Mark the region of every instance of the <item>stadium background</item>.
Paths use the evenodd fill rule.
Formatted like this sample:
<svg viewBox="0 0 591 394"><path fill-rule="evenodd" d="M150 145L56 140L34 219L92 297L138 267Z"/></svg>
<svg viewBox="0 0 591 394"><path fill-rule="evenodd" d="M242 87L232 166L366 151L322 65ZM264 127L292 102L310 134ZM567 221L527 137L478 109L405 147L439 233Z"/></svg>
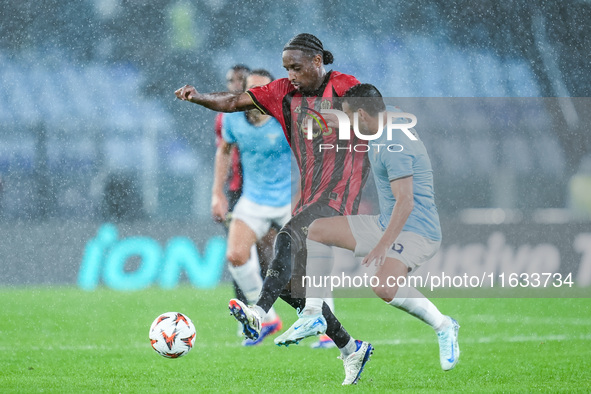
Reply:
<svg viewBox="0 0 591 394"><path fill-rule="evenodd" d="M434 114L450 107L461 108L460 117L417 126L430 152L435 170L437 199L446 236L444 250L461 249L455 256L466 256L458 272L473 263L478 268L493 235L501 233L505 247L496 251L506 262L527 259L544 263L548 244L558 253L559 271L578 274L580 284L591 284L591 251L587 251L591 207L583 201L590 195L591 160L590 61L591 2L587 1L446 1L301 2L164 0L156 4L137 0L29 1L3 0L0 15L0 239L0 285L75 283L90 244L106 222L116 223L120 239L151 238L165 251L173 238L191 239L196 245L195 260L207 263L206 244L223 230L210 222L209 201L214 148L212 112L174 100L173 90L189 82L202 91L223 90L225 70L236 62L269 69L277 78L286 75L280 64L281 47L292 36L303 31L316 34L335 55L334 68L376 85L386 97L404 98L410 107L434 108ZM498 109L495 126L465 102ZM144 263L131 250L124 270L132 272ZM584 195L579 206L573 205L577 193ZM480 245L477 253L469 245Z"/></svg>

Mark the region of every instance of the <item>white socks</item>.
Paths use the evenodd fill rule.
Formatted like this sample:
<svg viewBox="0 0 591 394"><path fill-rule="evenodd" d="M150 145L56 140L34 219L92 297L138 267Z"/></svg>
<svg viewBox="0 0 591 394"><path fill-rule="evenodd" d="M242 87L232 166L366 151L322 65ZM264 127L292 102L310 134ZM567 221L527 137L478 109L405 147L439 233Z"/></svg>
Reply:
<svg viewBox="0 0 591 394"><path fill-rule="evenodd" d="M331 281L326 279L331 275L334 263L332 247L309 239L306 242L307 252L306 275L310 280L306 285L306 297L328 298L332 296L328 287Z"/></svg>
<svg viewBox="0 0 591 394"><path fill-rule="evenodd" d="M440 331L448 325L449 321L437 308L433 303L422 295L417 289L410 287L399 287L393 300L387 303L416 317L430 326L436 331Z"/></svg>
<svg viewBox="0 0 591 394"><path fill-rule="evenodd" d="M322 287L323 279L331 274L333 266L333 252L332 247L309 239L306 240L307 253L306 275L312 279L311 286L308 286L307 293L311 296L306 298L306 303L305 307L301 313L304 315L314 315L322 313L322 304L326 301L332 311L334 308L334 303L329 289ZM325 296L326 298L319 298L319 296Z"/></svg>
<svg viewBox="0 0 591 394"><path fill-rule="evenodd" d="M322 314L322 308L324 301L324 299L320 298L306 298L306 301L304 309L301 312L302 315L313 315Z"/></svg>
<svg viewBox="0 0 591 394"><path fill-rule="evenodd" d="M351 354L357 351L357 345L354 338L352 336L349 341L344 347L339 349L341 353L343 361L345 359Z"/></svg>
<svg viewBox="0 0 591 394"><path fill-rule="evenodd" d="M263 281L260 272L260 268L256 246L255 244L251 248L249 260L241 266L232 266L231 263L228 267L230 273L237 284L243 292L249 305L256 303L257 300L262 289ZM271 321L276 318L276 313L272 307L265 316L264 310L261 316L264 322Z"/></svg>
<svg viewBox="0 0 591 394"><path fill-rule="evenodd" d="M323 303L326 303L330 309L334 313L334 298L307 298L305 306L301 313L304 315L313 315L322 314Z"/></svg>
<svg viewBox="0 0 591 394"><path fill-rule="evenodd" d="M274 319L269 319L269 316L276 316L276 314L273 307L269 310L269 313L265 312L263 308L255 304L251 308L258 314L261 319L261 321L270 321Z"/></svg>
<svg viewBox="0 0 591 394"><path fill-rule="evenodd" d="M262 288L263 281L260 274L260 267L255 245L253 245L250 252L250 258L246 263L240 266L234 266L230 264L228 267L233 278L244 294L248 303L250 304L256 302L257 299Z"/></svg>

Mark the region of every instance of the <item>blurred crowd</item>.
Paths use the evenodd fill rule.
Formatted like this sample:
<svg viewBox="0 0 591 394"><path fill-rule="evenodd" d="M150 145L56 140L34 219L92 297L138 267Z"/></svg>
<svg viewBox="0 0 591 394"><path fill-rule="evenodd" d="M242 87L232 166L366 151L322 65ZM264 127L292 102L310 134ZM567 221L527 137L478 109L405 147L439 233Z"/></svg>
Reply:
<svg viewBox="0 0 591 394"><path fill-rule="evenodd" d="M213 121L215 114L192 106L179 106L171 92L188 82L205 91L222 90L225 70L234 63L266 68L279 77L284 75L279 56L284 43L295 34L307 30L319 36L335 56L335 68L378 86L392 102L420 115L418 129L433 158L438 202L442 215L453 215L462 209L495 207L524 210L569 207L570 180L591 148L589 98L591 91L591 72L587 54L591 44L591 3L578 0L484 2L420 0L413 2L302 1L298 3L266 0L237 2L228 0L202 1L166 0L155 3L136 0L30 1L3 1L0 20L0 216L3 220L61 218L119 219L208 217L213 152Z"/></svg>

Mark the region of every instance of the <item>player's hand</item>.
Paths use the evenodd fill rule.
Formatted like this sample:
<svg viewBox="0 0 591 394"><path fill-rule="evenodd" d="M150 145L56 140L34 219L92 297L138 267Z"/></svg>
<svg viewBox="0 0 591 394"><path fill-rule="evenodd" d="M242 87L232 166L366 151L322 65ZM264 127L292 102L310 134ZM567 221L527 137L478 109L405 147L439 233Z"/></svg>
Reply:
<svg viewBox="0 0 591 394"><path fill-rule="evenodd" d="M181 88L180 88L175 91L175 95L178 99L186 101L191 101L192 98L196 97L198 93L197 92L194 86L186 85Z"/></svg>
<svg viewBox="0 0 591 394"><path fill-rule="evenodd" d="M375 266L382 266L386 260L386 256L389 246L383 246L382 244L378 243L370 253L363 259L362 264L369 267L373 263L375 263Z"/></svg>
<svg viewBox="0 0 591 394"><path fill-rule="evenodd" d="M211 204L212 216L215 222L221 223L225 222L228 211L228 203L227 199L225 195L217 195L213 194Z"/></svg>

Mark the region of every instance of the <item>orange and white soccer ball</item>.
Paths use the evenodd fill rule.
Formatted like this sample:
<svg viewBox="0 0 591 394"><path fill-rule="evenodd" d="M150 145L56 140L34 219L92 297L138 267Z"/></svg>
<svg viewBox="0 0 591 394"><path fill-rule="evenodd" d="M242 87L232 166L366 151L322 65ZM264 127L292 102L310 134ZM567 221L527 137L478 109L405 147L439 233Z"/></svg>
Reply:
<svg viewBox="0 0 591 394"><path fill-rule="evenodd" d="M187 354L193 347L196 335L196 331L193 322L185 315L178 312L167 312L157 317L152 324L150 328L149 336L152 347L160 355L167 358L178 358Z"/></svg>

